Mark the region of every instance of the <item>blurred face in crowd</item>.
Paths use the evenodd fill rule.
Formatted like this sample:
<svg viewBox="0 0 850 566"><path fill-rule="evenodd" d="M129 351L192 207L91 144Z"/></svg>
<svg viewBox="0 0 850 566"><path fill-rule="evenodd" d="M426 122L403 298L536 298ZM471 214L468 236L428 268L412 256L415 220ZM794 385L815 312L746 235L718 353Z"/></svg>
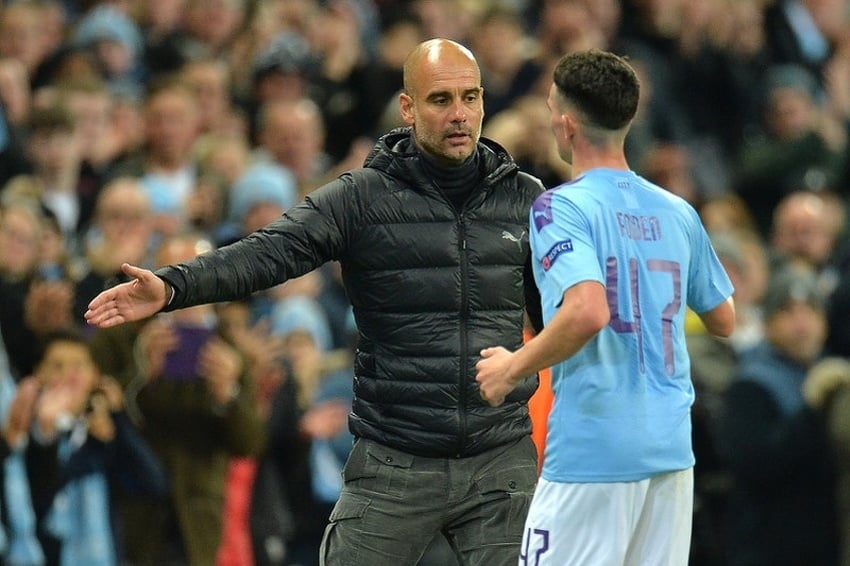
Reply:
<svg viewBox="0 0 850 566"><path fill-rule="evenodd" d="M305 175L309 175L315 165L315 161L322 152L324 144L324 131L319 110L314 103L306 99L300 99L296 101L280 101L269 104L265 111L265 118L261 135L261 143L277 162L292 170L300 182Z"/></svg>
<svg viewBox="0 0 850 566"><path fill-rule="evenodd" d="M779 139L796 139L809 132L814 128L815 112L815 105L810 95L797 88L777 88L770 96L767 119L771 132Z"/></svg>
<svg viewBox="0 0 850 566"><path fill-rule="evenodd" d="M826 264L832 254L836 233L829 217L826 203L818 195L805 193L796 193L785 198L775 210L772 243L775 249L790 259L801 261L817 269Z"/></svg>
<svg viewBox="0 0 850 566"><path fill-rule="evenodd" d="M155 160L171 166L180 166L189 155L192 146L199 134L200 118L196 98L187 88L172 87L163 89L153 95L147 103L145 113L146 137L152 156Z"/></svg>
<svg viewBox="0 0 850 566"><path fill-rule="evenodd" d="M474 58L470 52L456 43L444 40L432 40L420 45L409 57L405 65L405 89L399 99L402 118L406 124L413 127L415 140L419 148L439 163L446 165L459 165L473 154L480 136L484 112L480 72Z"/></svg>
<svg viewBox="0 0 850 566"><path fill-rule="evenodd" d="M106 141L110 133L111 127L112 98L107 90L92 89L88 91L81 90L72 92L67 96L67 103L76 120L80 143L81 154L87 158L96 158L97 148Z"/></svg>
<svg viewBox="0 0 850 566"><path fill-rule="evenodd" d="M36 369L36 376L46 389L59 387L63 388L64 394L70 397L71 401L70 406L79 414L85 407L90 394L97 384L99 379L99 373L88 348L84 343L68 340L56 340L48 346L43 358Z"/></svg>
<svg viewBox="0 0 850 566"><path fill-rule="evenodd" d="M35 212L24 207L12 205L0 211L0 273L13 278L21 277L32 271L38 261L39 247L42 231L42 222Z"/></svg>
<svg viewBox="0 0 850 566"><path fill-rule="evenodd" d="M182 71L186 81L195 91L200 111L203 128L208 129L225 115L230 105L229 92L229 77L226 65L218 61L195 61L187 64Z"/></svg>
<svg viewBox="0 0 850 566"><path fill-rule="evenodd" d="M46 53L46 39L38 7L26 3L16 3L0 9L0 56L11 57L20 61L25 65L29 74L32 74L43 59Z"/></svg>
<svg viewBox="0 0 850 566"><path fill-rule="evenodd" d="M189 0L185 14L185 25L191 34L213 47L220 47L232 38L242 24L245 16L245 0Z"/></svg>
<svg viewBox="0 0 850 566"><path fill-rule="evenodd" d="M770 343L782 353L801 364L806 365L816 360L821 352L827 335L827 324L824 312L805 301L791 300L788 305L769 316L766 322L765 334Z"/></svg>

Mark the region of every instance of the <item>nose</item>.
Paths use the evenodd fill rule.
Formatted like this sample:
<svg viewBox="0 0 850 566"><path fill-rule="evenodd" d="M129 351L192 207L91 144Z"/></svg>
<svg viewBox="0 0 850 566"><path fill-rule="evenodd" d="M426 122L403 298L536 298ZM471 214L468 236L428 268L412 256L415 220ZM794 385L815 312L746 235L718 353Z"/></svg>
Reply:
<svg viewBox="0 0 850 566"><path fill-rule="evenodd" d="M458 101L454 103L452 110L452 121L461 123L466 121L466 108L462 100L458 100Z"/></svg>

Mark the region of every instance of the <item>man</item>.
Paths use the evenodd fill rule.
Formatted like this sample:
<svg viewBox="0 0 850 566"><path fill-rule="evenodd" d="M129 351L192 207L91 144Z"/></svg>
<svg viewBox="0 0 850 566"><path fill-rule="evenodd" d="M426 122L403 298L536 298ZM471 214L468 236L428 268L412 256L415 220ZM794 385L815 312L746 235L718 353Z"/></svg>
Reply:
<svg viewBox="0 0 850 566"><path fill-rule="evenodd" d="M524 304L540 307L528 264L527 214L543 187L537 180L522 173L501 146L480 137L483 110L480 72L472 54L463 46L442 38L422 42L407 58L399 106L408 129L393 130L379 141L362 170L356 169L323 186L271 224L236 243L189 262L151 272L127 265L124 270L136 280L104 292L90 303L88 322L105 327L204 302L235 299L304 274L330 260L338 260L359 330L350 430L357 439L346 466L342 493L332 513L322 549L322 562L331 565L415 564L433 537L441 531L450 541L462 564L513 565L519 552L522 525L536 478L536 453L531 438L527 402L537 386L537 378L524 376L499 408L489 407L481 398L473 376L480 349L493 342L519 348L523 341Z"/></svg>
<svg viewBox="0 0 850 566"><path fill-rule="evenodd" d="M693 463L689 410L694 398L684 334L686 305L698 313L710 333L728 337L734 327L733 289L694 210L683 200L630 172L623 151L623 142L638 105L639 85L634 71L623 59L601 50L572 53L558 61L548 99L552 127L562 158L571 162L576 179L541 195L531 210L532 260L543 303L545 329L514 353L501 347L483 349L477 376L483 397L494 407L511 398L520 377L551 365L554 396L543 468L527 520L520 563L541 565L687 564L690 537L693 490Z"/></svg>
<svg viewBox="0 0 850 566"><path fill-rule="evenodd" d="M765 331L763 339L743 356L724 397L723 418L718 420L717 435L719 447L726 457L733 477L726 520L729 554L724 563L733 566L765 564L792 566L804 564L808 566L838 564L838 550L836 470L826 425L830 418L827 398L845 377L824 375L823 349L827 333L826 300L815 273L810 267L797 264L779 264L770 280L763 304Z"/></svg>

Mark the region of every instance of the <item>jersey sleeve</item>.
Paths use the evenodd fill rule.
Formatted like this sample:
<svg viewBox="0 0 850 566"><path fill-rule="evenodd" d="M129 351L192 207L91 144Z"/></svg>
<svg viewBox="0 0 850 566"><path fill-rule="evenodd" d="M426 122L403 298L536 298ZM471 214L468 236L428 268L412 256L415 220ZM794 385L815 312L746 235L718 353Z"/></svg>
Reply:
<svg viewBox="0 0 850 566"><path fill-rule="evenodd" d="M587 216L578 204L560 192L552 191L547 203L536 205L532 210L532 251L536 277L543 298L559 304L564 292L572 286L582 281L591 280L604 283L603 275L599 264L592 228ZM541 215L533 216L541 212L545 213L546 223L540 221Z"/></svg>
<svg viewBox="0 0 850 566"><path fill-rule="evenodd" d="M724 267L717 256L707 232L699 220L694 218L695 227L691 232L694 236L692 261L688 292L688 306L697 313L707 312L720 304L733 294L734 288L730 279Z"/></svg>

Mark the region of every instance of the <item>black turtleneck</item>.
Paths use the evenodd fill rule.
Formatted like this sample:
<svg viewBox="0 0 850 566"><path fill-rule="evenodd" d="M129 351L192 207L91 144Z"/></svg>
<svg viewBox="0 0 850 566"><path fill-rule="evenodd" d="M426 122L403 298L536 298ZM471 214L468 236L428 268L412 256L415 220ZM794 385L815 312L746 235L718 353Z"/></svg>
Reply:
<svg viewBox="0 0 850 566"><path fill-rule="evenodd" d="M425 173L450 202L454 205L457 210L461 210L463 204L472 190L481 181L480 158L477 150L465 162L458 166L450 167L436 163L432 158L422 153L421 163Z"/></svg>

